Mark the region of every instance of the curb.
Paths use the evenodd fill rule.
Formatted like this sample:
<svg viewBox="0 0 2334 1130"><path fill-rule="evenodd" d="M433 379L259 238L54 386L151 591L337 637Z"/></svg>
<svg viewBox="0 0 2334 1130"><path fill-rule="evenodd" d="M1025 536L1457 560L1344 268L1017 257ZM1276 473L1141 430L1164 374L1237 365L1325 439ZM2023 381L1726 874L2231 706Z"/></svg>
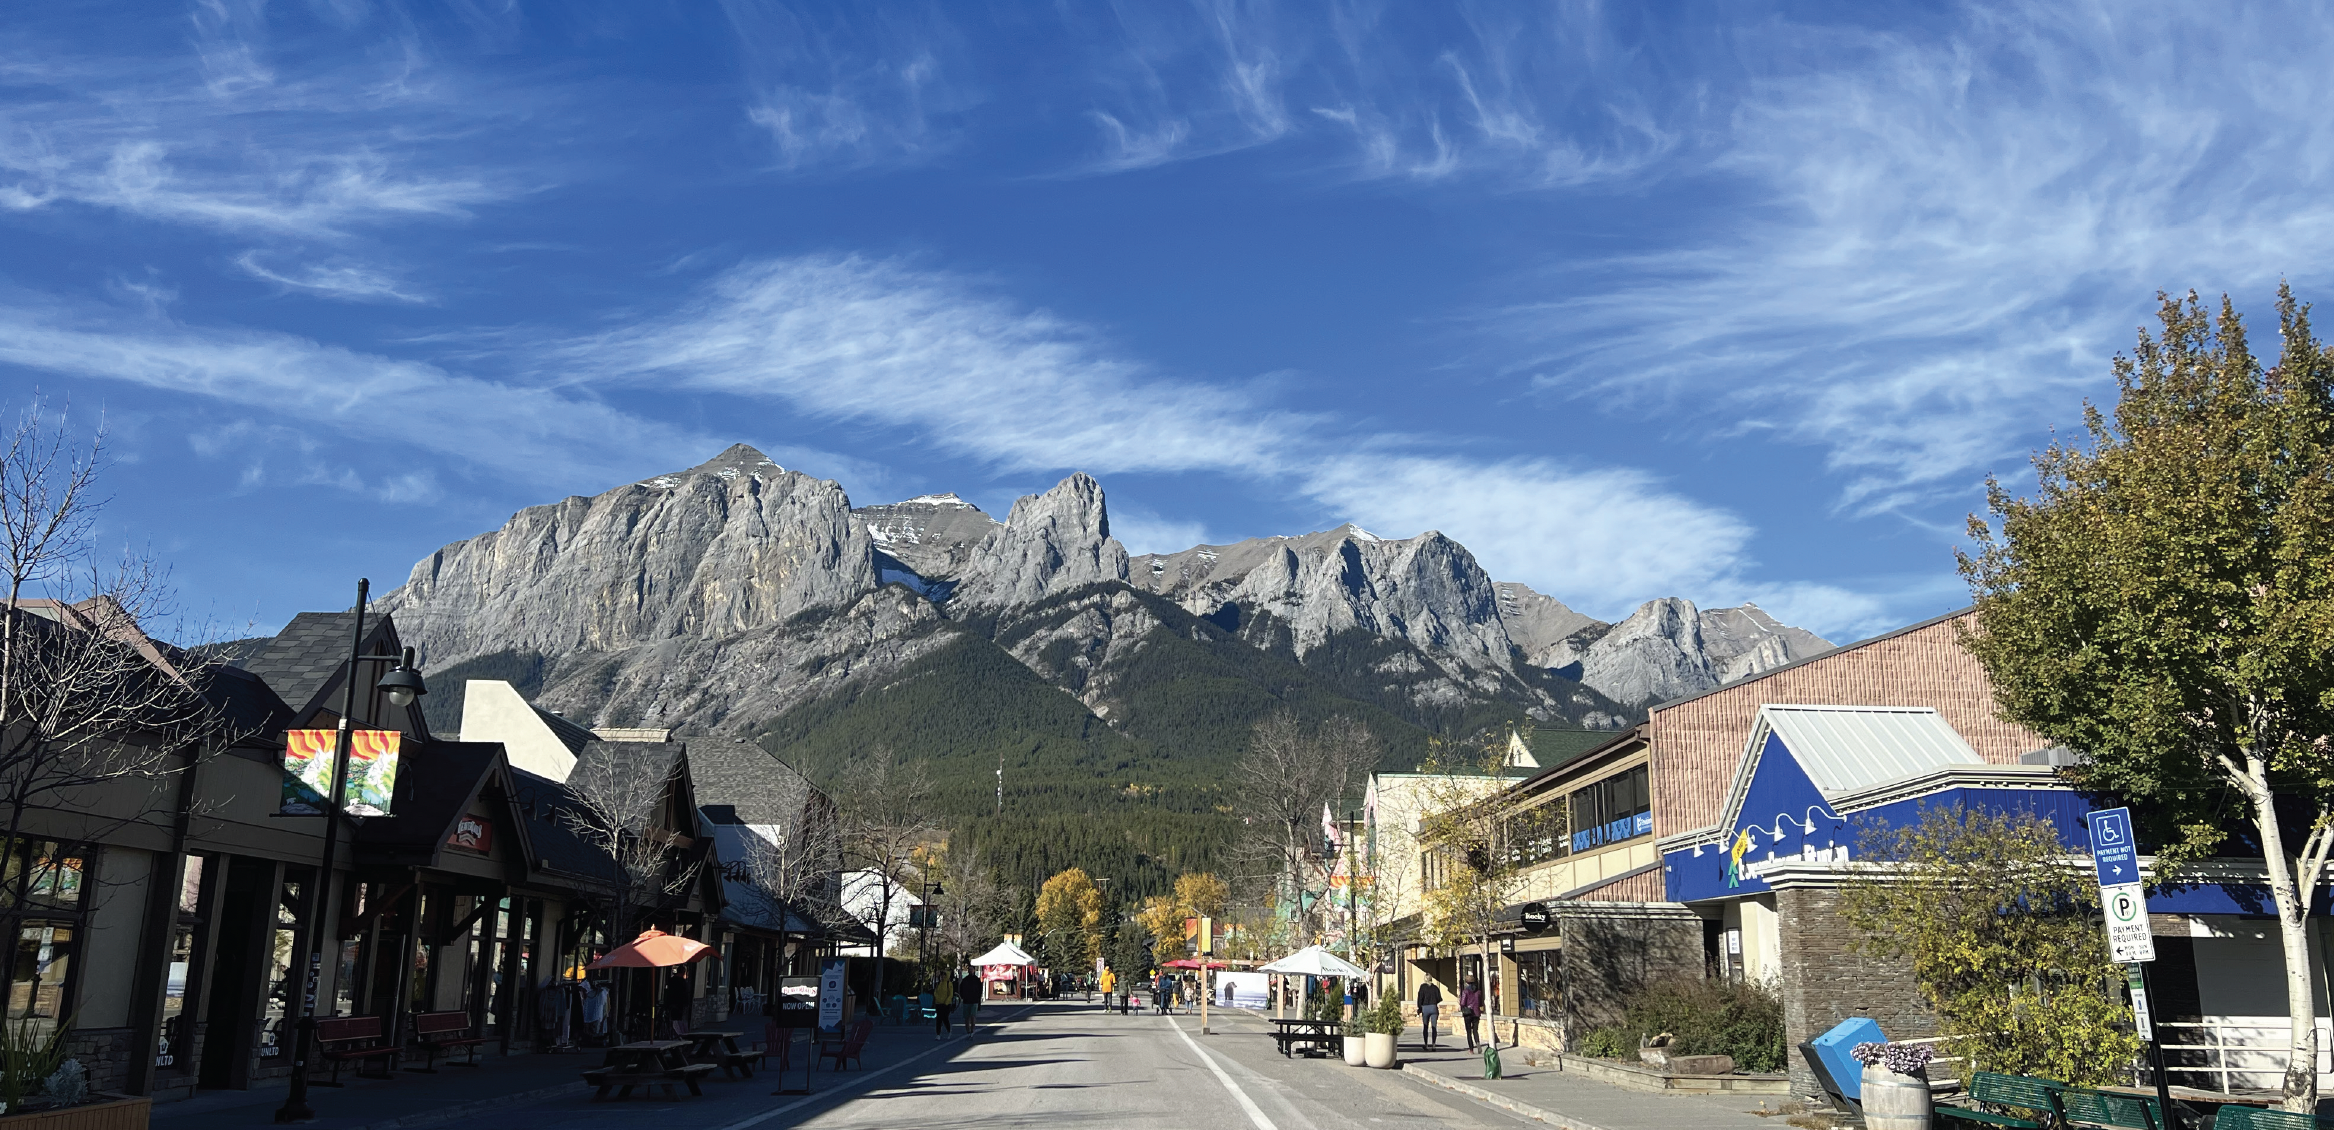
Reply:
<svg viewBox="0 0 2334 1130"><path fill-rule="evenodd" d="M1604 1130L1604 1128L1577 1119L1520 1102L1487 1089L1439 1075L1414 1064L1404 1064L1401 1070L1405 1076L1423 1081L1529 1118L1535 1119L1566 1130Z"/></svg>
<svg viewBox="0 0 2334 1130"><path fill-rule="evenodd" d="M435 1124L507 1107L549 1100L571 1094L580 1094L591 1089L588 1084L579 1081L430 1110L353 1128L351 1130L404 1130L408 1128Z"/></svg>

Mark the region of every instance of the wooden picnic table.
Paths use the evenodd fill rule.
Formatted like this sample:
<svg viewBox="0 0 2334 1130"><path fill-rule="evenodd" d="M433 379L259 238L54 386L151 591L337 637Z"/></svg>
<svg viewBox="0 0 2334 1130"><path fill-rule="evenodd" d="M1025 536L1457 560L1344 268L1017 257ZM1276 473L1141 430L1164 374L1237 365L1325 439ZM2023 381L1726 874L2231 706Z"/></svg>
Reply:
<svg viewBox="0 0 2334 1130"><path fill-rule="evenodd" d="M686 1055L688 1062L715 1065L734 1077L751 1077L753 1069L753 1061L756 1057L741 1050L737 1041L746 1033L734 1031L707 1030L689 1032L686 1037L690 1046Z"/></svg>
<svg viewBox="0 0 2334 1130"><path fill-rule="evenodd" d="M699 1079L717 1069L713 1063L689 1063L687 1055L691 1040L665 1040L661 1041L640 1041L608 1048L602 1068L582 1072L585 1081L597 1088L594 1100L605 1098L611 1089L621 1088L618 1098L628 1098L636 1087L661 1087L668 1096L672 1094L675 1082L685 1084L691 1094L702 1096Z"/></svg>
<svg viewBox="0 0 2334 1130"><path fill-rule="evenodd" d="M1268 1018L1277 1028L1273 1034L1283 1057L1291 1057L1294 1050L1301 1045L1309 1052L1317 1051L1328 1056L1342 1054L1342 1020L1318 1020L1295 1018Z"/></svg>

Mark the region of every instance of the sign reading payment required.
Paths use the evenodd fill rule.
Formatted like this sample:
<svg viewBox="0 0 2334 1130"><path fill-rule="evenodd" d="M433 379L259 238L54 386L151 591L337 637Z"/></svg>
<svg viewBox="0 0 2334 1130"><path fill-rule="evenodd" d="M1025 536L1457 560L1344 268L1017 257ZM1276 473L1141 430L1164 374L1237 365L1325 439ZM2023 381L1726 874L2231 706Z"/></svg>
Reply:
<svg viewBox="0 0 2334 1130"><path fill-rule="evenodd" d="M2087 816L2112 961L2121 964L2151 962L2156 958L2128 807L2091 811Z"/></svg>

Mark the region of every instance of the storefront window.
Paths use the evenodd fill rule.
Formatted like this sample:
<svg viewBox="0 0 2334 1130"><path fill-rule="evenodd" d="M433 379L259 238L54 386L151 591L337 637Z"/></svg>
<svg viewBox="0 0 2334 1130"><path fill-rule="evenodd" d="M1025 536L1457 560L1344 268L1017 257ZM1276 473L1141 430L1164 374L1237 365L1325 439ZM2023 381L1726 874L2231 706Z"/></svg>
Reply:
<svg viewBox="0 0 2334 1130"><path fill-rule="evenodd" d="M1519 1013L1524 1017L1554 1021L1558 1015L1560 996L1557 955L1554 950L1518 953L1514 958L1518 981Z"/></svg>
<svg viewBox="0 0 2334 1130"><path fill-rule="evenodd" d="M192 1020L185 1012L195 965L194 952L200 920L205 870L205 857L190 855L182 859L176 922L172 930L168 970L161 1010L155 1064L158 1068L190 1070L193 1064L180 1062L191 1048Z"/></svg>
<svg viewBox="0 0 2334 1130"><path fill-rule="evenodd" d="M297 954L299 926L306 875L303 871L296 877L288 873L278 892L267 979L268 989L264 1003L257 1054L262 1057L279 1056L292 1040L287 1024L297 995L303 988L296 975L299 963Z"/></svg>

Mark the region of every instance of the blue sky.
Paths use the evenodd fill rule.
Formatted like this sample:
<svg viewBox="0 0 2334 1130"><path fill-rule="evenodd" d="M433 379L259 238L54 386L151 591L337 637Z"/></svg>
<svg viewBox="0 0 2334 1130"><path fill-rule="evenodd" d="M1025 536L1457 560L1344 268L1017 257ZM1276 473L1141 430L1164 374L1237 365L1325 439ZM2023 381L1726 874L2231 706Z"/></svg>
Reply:
<svg viewBox="0 0 2334 1130"><path fill-rule="evenodd" d="M952 489L995 513L1075 469L1103 479L1120 537L1138 552L1358 523L1386 537L1443 529L1493 571L1610 618L1655 595L1762 606L1843 640L1963 604L1950 553L1990 471L2024 483L2027 455L2099 395L2161 289L2227 292L2262 316L2279 278L2324 298L2334 235L2328 20L2309 6L2180 12L2130 5L943 4L309 3L27 8L0 27L0 382L11 411L39 396L111 434L107 536L153 546L197 616L270 629L300 609L342 607L358 574L386 589L435 546L496 527L513 509L688 466L742 440L869 503Z"/></svg>

